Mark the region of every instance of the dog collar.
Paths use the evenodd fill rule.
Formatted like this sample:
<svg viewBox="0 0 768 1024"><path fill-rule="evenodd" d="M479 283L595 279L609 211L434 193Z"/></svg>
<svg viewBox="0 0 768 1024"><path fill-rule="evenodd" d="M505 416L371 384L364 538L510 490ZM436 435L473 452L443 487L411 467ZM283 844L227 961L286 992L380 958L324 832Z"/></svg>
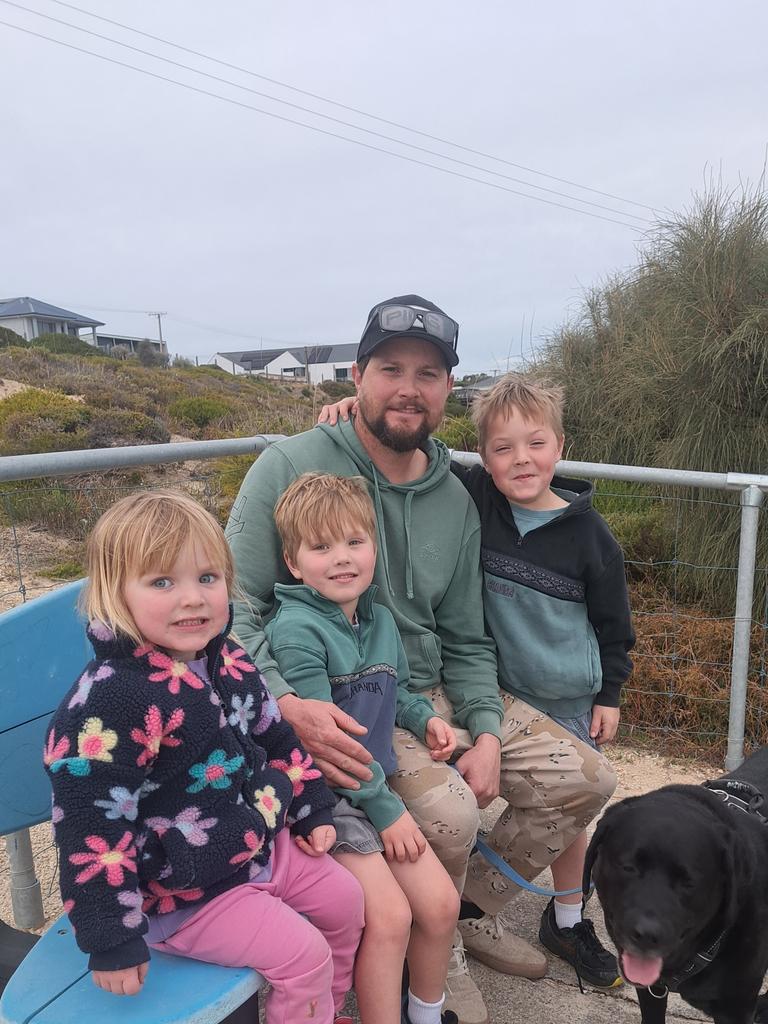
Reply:
<svg viewBox="0 0 768 1024"><path fill-rule="evenodd" d="M662 998L669 992L676 992L682 984L686 982L708 967L718 954L725 933L723 930L707 949L697 952L691 961L681 970L673 974L662 974L658 982L648 988L651 994L658 998Z"/></svg>
<svg viewBox="0 0 768 1024"><path fill-rule="evenodd" d="M754 816L764 825L768 824L768 819L762 811L764 800L763 793L750 783L728 778L705 782L703 785L717 796L730 808Z"/></svg>

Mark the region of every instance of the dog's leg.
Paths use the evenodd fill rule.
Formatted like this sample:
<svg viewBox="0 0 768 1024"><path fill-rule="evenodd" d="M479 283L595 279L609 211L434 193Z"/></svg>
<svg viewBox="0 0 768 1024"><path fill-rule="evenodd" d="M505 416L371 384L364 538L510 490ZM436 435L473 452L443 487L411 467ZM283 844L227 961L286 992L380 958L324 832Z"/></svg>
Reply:
<svg viewBox="0 0 768 1024"><path fill-rule="evenodd" d="M666 1016L667 1001L668 997L666 993L660 997L653 996L647 988L636 988L641 1014L641 1020L642 1024L664 1024Z"/></svg>
<svg viewBox="0 0 768 1024"><path fill-rule="evenodd" d="M755 1019L755 1024L768 1024L768 992L758 998Z"/></svg>

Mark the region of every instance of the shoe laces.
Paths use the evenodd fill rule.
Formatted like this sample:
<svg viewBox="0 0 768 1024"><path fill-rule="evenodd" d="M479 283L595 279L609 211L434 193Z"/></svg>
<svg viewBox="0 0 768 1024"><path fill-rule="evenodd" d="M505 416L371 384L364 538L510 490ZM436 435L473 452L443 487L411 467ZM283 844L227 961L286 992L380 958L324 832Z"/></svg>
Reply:
<svg viewBox="0 0 768 1024"><path fill-rule="evenodd" d="M611 966L615 958L602 944L595 931L593 922L589 919L584 919L573 926L573 930L579 943L583 945L589 953L594 955L598 959L600 963L608 967Z"/></svg>
<svg viewBox="0 0 768 1024"><path fill-rule="evenodd" d="M447 972L447 977L462 975L469 973L463 942L453 944Z"/></svg>

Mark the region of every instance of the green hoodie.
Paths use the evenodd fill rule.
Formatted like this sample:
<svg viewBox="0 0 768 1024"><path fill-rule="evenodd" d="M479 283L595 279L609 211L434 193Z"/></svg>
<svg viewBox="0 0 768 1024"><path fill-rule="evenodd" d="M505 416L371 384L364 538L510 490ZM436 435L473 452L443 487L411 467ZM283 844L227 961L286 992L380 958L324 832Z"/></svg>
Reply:
<svg viewBox="0 0 768 1024"><path fill-rule="evenodd" d="M379 473L355 433L352 421L341 421L334 427L323 425L271 445L249 470L232 510L226 531L238 570L238 581L252 604L252 610L242 603L236 608L234 626L237 635L267 679L269 687L278 698L290 691L268 649L260 617L267 620L274 614L274 584L293 582L283 559L280 539L273 521L274 505L287 486L301 473L318 470L343 476L360 475L366 480L376 509L378 552L374 581L379 587L378 601L390 608L400 633L410 669L410 688L414 693L442 683L454 709L454 721L475 738L483 732L499 736L503 711L497 683L495 649L484 632L479 522L474 503L458 480L451 474L449 452L440 441L429 440L425 448L429 464L423 477L406 484L393 484Z"/></svg>
<svg viewBox="0 0 768 1024"><path fill-rule="evenodd" d="M300 697L334 702L369 731L359 740L373 756L372 781L363 781L357 790L335 787L336 791L362 810L379 832L391 825L406 810L401 800L387 785L385 777L396 772L397 762L393 744L394 722L423 739L427 722L437 714L428 699L408 690L409 668L396 626L388 609L373 602L378 588L371 586L360 596L357 606L358 625L353 627L340 607L306 585L285 586L278 584L274 587L279 609L266 627L266 635L284 678Z"/></svg>

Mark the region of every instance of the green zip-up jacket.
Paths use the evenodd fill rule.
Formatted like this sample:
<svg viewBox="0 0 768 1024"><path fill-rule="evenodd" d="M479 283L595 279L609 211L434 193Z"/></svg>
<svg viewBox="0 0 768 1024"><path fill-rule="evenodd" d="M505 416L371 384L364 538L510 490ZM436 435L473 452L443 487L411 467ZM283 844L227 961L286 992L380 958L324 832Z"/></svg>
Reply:
<svg viewBox="0 0 768 1024"><path fill-rule="evenodd" d="M386 780L398 767L392 739L395 722L423 739L427 721L436 714L428 698L410 692L408 665L395 623L388 608L373 603L377 587L370 586L359 599L357 608L358 626L353 627L340 607L306 585L278 585L274 589L279 608L266 628L266 635L283 677L298 696L334 702L369 730L360 741L374 758L372 780L360 782L360 789L334 788L337 792L361 809L379 832L391 825L406 810L401 799L389 789Z"/></svg>
<svg viewBox="0 0 768 1024"><path fill-rule="evenodd" d="M266 678L270 689L277 698L291 692L269 651L261 623L274 615L274 584L293 582L282 557L282 545L272 517L275 504L288 485L301 473L320 470L343 476L363 476L376 508L378 552L374 580L379 587L378 600L392 611L409 663L411 692L418 692L442 683L454 709L454 722L475 737L487 732L498 737L503 712L497 681L495 647L484 631L479 519L471 497L450 471L449 452L441 442L430 439L425 446L429 466L421 478L405 484L393 484L379 473L355 433L353 421L340 421L335 427L323 425L271 445L249 470L232 510L226 531L235 559L239 582L252 605L238 604L233 629Z"/></svg>

